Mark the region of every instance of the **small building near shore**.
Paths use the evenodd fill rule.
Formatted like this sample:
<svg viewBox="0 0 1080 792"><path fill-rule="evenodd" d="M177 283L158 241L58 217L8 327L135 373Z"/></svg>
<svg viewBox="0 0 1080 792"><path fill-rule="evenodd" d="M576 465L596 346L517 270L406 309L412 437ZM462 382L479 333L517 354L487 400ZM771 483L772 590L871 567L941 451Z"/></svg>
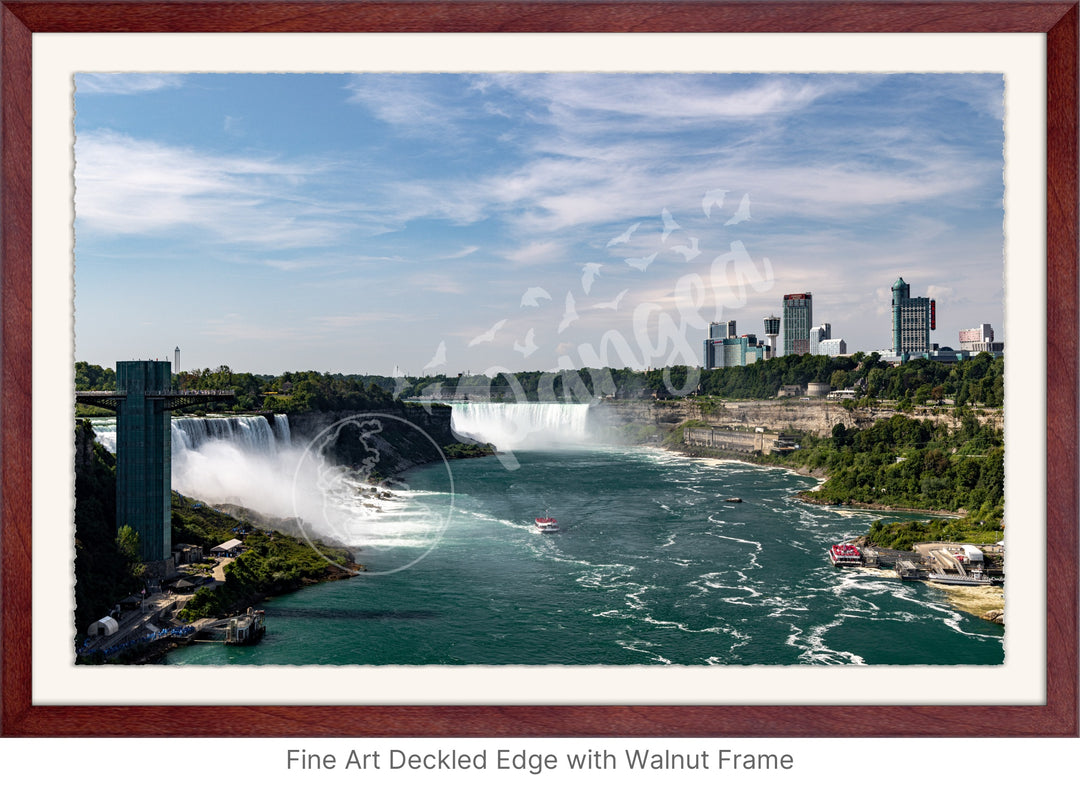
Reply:
<svg viewBox="0 0 1080 792"><path fill-rule="evenodd" d="M118 605L121 611L126 610L140 610L142 603L142 598L134 595L130 595L119 601Z"/></svg>
<svg viewBox="0 0 1080 792"><path fill-rule="evenodd" d="M855 399L858 395L854 389L838 389L830 392L826 395L826 399L834 401L848 399Z"/></svg>
<svg viewBox="0 0 1080 792"><path fill-rule="evenodd" d="M985 558L981 549L969 544L964 544L962 549L968 563L972 567L982 569L985 563Z"/></svg>
<svg viewBox="0 0 1080 792"><path fill-rule="evenodd" d="M87 631L87 635L92 637L101 635L108 636L116 634L119 628L118 622L110 615L96 621L90 625Z"/></svg>
<svg viewBox="0 0 1080 792"><path fill-rule="evenodd" d="M210 549L210 554L221 557L236 557L244 550L242 541L239 539L231 539L216 546Z"/></svg>
<svg viewBox="0 0 1080 792"><path fill-rule="evenodd" d="M177 544L173 546L173 558L176 565L195 563L203 561L203 551L201 546L189 544Z"/></svg>

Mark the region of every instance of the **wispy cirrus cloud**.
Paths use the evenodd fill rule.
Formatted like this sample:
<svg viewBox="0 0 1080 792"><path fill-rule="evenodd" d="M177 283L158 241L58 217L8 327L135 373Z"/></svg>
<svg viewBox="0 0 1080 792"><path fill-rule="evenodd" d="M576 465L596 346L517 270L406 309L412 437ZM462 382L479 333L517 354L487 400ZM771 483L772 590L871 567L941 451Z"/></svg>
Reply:
<svg viewBox="0 0 1080 792"><path fill-rule="evenodd" d="M448 101L447 90L461 83L454 76L394 74L390 75L364 74L355 76L346 83L347 102L364 106L379 120L396 128L399 133L412 137L426 137L433 133L439 134L470 116L469 112L461 105Z"/></svg>
<svg viewBox="0 0 1080 792"><path fill-rule="evenodd" d="M83 73L76 75L76 91L81 94L113 94L128 95L152 92L180 87L184 82L184 76L179 74L154 73L115 72L113 73Z"/></svg>
<svg viewBox="0 0 1080 792"><path fill-rule="evenodd" d="M464 248L453 253L447 254L442 256L443 259L459 259L467 257L480 250L479 246L471 245Z"/></svg>
<svg viewBox="0 0 1080 792"><path fill-rule="evenodd" d="M304 187L326 169L321 165L262 158L214 155L188 148L175 147L106 131L80 133L75 148L76 215L81 229L115 235L153 235L179 229L201 229L228 243L267 248L282 248L325 245L338 240L349 227L341 206L322 206Z"/></svg>
<svg viewBox="0 0 1080 792"><path fill-rule="evenodd" d="M659 124L669 124L673 121L714 123L727 119L750 119L764 116L798 112L821 97L847 89L851 81L840 77L827 81L812 81L795 75L765 76L750 85L720 79L716 76L698 77L691 75L588 75L564 74L528 75L501 74L477 78L477 86L493 85L515 93L547 110L553 120L608 114L620 117L624 121L634 118Z"/></svg>

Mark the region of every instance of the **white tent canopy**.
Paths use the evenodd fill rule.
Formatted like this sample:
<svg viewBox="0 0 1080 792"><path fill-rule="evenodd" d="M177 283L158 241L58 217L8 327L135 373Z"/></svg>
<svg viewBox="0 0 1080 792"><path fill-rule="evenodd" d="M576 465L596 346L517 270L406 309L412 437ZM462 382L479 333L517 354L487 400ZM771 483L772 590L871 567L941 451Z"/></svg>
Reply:
<svg viewBox="0 0 1080 792"><path fill-rule="evenodd" d="M115 634L118 630L119 626L117 621L112 616L106 616L90 625L88 632L89 637L103 634L107 636Z"/></svg>
<svg viewBox="0 0 1080 792"><path fill-rule="evenodd" d="M969 562L974 563L982 563L984 560L984 556L981 550L971 545L963 545L963 549Z"/></svg>

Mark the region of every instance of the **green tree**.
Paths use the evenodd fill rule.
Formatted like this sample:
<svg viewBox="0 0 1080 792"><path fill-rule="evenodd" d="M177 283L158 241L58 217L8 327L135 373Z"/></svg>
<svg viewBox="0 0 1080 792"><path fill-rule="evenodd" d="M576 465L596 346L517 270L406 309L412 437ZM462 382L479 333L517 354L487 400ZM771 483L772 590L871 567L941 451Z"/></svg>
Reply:
<svg viewBox="0 0 1080 792"><path fill-rule="evenodd" d="M130 526L126 524L119 528L116 539L117 548L121 555L127 562L130 573L136 577L142 577L145 573L145 566L142 562L140 550L140 537L137 531Z"/></svg>

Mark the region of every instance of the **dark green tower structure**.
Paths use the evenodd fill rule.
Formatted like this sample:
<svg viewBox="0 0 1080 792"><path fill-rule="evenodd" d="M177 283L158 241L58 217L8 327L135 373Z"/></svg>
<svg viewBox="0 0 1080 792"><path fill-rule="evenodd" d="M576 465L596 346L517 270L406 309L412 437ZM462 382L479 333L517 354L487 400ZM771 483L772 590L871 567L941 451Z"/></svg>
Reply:
<svg viewBox="0 0 1080 792"><path fill-rule="evenodd" d="M117 528L127 525L139 532L141 556L153 577L167 577L172 553L171 530L171 410L177 407L234 399L233 391L179 391L171 389L171 364L167 361L122 361L117 363L116 376L117 392L76 392L76 402L111 408L117 412Z"/></svg>
<svg viewBox="0 0 1080 792"><path fill-rule="evenodd" d="M126 393L117 410L117 526L129 525L139 533L142 557L148 561L166 559L171 553L171 413L165 406L164 399L154 397L171 389L171 363L158 361L129 361L117 363L116 381L118 389Z"/></svg>

